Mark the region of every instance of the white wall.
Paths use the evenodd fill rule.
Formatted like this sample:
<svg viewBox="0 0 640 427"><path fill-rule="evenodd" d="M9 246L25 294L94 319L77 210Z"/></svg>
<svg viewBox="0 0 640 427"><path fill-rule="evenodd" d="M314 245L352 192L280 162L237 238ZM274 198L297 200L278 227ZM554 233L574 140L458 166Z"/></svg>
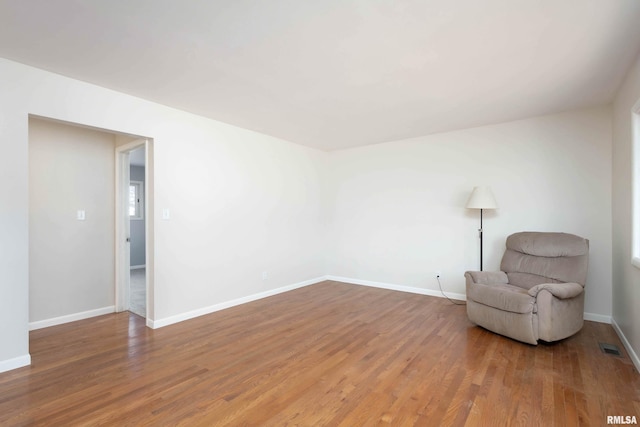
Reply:
<svg viewBox="0 0 640 427"><path fill-rule="evenodd" d="M28 346L28 217L28 114L153 138L153 163L154 235L149 237L154 245L153 287L150 291L155 307L152 320L160 320L205 307L321 277L325 271L321 205L322 177L325 153L218 122L6 60L0 60L0 232L0 371L29 363ZM160 220L163 207L171 210L171 220ZM263 281L260 274L269 271L269 280Z"/></svg>
<svg viewBox="0 0 640 427"><path fill-rule="evenodd" d="M28 120L19 103L11 108L11 91L5 92L7 84L3 80L6 75L2 74L0 85L3 94L0 98L0 169L0 299L0 372L31 363L28 351L28 214Z"/></svg>
<svg viewBox="0 0 640 427"><path fill-rule="evenodd" d="M625 80L618 93L614 103L613 114L613 272L613 319L636 354L635 358L636 366L640 369L638 358L640 354L640 311L638 307L640 300L640 270L631 265L632 209L632 135L631 108L640 98L640 56L629 71Z"/></svg>
<svg viewBox="0 0 640 427"><path fill-rule="evenodd" d="M229 126L212 140L196 134L187 135L173 144L164 144L155 138L155 168L156 205L158 209L170 208L172 220L168 221L156 220L156 265L166 263L174 268L156 268L156 289L164 298L156 298L157 319L206 306L209 301L213 303L235 299L254 293L322 276L324 272L323 258L325 250L318 226L322 220L320 198L322 177L321 162L324 153ZM190 283L190 293L185 290L181 283ZM268 272L268 280L262 281L262 271ZM159 228L166 229L166 233L158 233Z"/></svg>
<svg viewBox="0 0 640 427"><path fill-rule="evenodd" d="M336 199L331 218L334 226L329 267L329 275L410 287L437 290L434 271L441 270L443 287L450 292L464 294L464 271L479 269L478 229L480 212L463 208L474 185L491 185L500 208L485 214L484 270L498 269L506 236L517 231L562 231L580 235L590 240L590 265L587 286L585 312L605 316L611 316L611 111L604 107L535 118L330 153L330 177Z"/></svg>
<svg viewBox="0 0 640 427"><path fill-rule="evenodd" d="M114 241L115 229L114 158L115 136L108 133L35 119L29 119L29 320L35 322L114 306ZM77 210L85 210L85 221L77 221Z"/></svg>

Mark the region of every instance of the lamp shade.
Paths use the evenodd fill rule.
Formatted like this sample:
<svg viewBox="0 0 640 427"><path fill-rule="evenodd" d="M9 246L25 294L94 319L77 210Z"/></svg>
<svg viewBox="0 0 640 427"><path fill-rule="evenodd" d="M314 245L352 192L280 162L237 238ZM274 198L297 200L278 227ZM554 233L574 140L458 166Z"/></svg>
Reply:
<svg viewBox="0 0 640 427"><path fill-rule="evenodd" d="M489 186L475 186L466 204L466 208L471 209L497 209L498 207L493 194Z"/></svg>

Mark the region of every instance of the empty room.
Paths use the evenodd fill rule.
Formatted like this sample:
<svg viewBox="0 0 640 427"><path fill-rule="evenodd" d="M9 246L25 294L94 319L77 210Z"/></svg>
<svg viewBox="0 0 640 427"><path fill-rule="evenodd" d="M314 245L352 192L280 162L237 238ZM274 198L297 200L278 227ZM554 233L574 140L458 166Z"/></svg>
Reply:
<svg viewBox="0 0 640 427"><path fill-rule="evenodd" d="M503 426L635 425L640 415L640 4L637 0L338 1L0 0L0 413L0 425L367 426Z"/></svg>

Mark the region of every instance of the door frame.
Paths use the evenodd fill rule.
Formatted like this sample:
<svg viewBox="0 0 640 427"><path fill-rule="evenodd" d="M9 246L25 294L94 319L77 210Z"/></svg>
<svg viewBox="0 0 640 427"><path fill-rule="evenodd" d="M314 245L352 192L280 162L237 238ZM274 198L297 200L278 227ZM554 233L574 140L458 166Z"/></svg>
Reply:
<svg viewBox="0 0 640 427"><path fill-rule="evenodd" d="M115 210L115 236L116 240L115 253L115 311L120 312L130 310L130 241L130 220L128 211L129 171L129 152L144 146L145 152L145 182L144 186L145 202L144 206L145 226L145 254L146 322L148 326L152 324L153 308L152 288L153 270L153 194L152 175L153 147L151 139L137 139L128 143L115 147L115 176L116 180L115 187L116 191Z"/></svg>

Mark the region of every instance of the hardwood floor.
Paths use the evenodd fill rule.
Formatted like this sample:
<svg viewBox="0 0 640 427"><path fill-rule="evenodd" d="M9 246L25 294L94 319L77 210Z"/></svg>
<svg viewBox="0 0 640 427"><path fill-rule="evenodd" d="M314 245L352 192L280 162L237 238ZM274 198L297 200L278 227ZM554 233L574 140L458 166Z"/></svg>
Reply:
<svg viewBox="0 0 640 427"><path fill-rule="evenodd" d="M324 282L156 330L147 329L142 318L127 312L94 318L31 332L32 366L0 374L0 426L27 425L68 426L81 425L179 425L358 426L362 425L421 426L529 425L536 426L607 425L607 415L640 416L640 378L625 352L622 358L601 353L598 341L622 345L610 325L588 322L579 334L556 344L532 346L515 342L472 325L467 319L464 306L454 306L444 299L333 282Z"/></svg>

